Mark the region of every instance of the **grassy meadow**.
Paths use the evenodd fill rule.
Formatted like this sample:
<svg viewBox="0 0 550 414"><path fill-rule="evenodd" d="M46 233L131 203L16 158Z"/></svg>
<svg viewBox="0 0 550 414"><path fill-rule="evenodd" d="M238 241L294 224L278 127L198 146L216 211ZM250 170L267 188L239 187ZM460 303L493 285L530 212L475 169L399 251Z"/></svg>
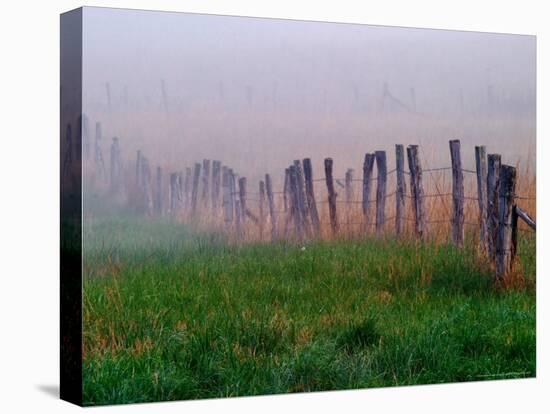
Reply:
<svg viewBox="0 0 550 414"><path fill-rule="evenodd" d="M502 289L493 286L493 272L479 256L471 234L463 251L445 243L418 244L411 240L340 239L301 243L228 243L223 235L214 231L198 231L189 225L129 216L87 220L84 235L84 317L83 324L84 404L89 405L266 394L531 377L535 375L535 239L532 233L521 233L517 269L513 284Z"/></svg>

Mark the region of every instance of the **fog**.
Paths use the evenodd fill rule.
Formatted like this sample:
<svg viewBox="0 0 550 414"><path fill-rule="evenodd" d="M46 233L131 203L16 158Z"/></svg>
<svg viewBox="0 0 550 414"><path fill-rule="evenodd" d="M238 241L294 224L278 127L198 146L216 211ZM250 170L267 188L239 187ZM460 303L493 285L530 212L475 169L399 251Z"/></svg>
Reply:
<svg viewBox="0 0 550 414"><path fill-rule="evenodd" d="M180 170L203 158L218 159L253 179L267 172L280 176L282 169L294 159L312 156L316 175L320 175L323 157L334 157L337 177L349 166L359 171L364 153L380 149L388 150L388 163L393 164L394 144L421 144L429 164L448 164L450 139L462 139L465 166L471 168L474 162L473 145L487 144L488 152L503 153L503 162L525 165L534 163L535 139L535 72L536 38L529 36L251 18L94 8L84 8L83 107L92 124L102 122L105 155L112 136L119 136L123 157L130 163L138 149L144 151L155 165Z"/></svg>

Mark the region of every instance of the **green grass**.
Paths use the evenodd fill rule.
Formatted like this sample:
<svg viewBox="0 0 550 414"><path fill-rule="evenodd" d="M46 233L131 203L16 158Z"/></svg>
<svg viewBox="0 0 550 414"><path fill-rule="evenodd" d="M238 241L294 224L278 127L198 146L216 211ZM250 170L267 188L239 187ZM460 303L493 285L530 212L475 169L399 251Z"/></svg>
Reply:
<svg viewBox="0 0 550 414"><path fill-rule="evenodd" d="M520 250L527 281L523 289L498 290L493 287L490 272L467 248L462 252L450 246L374 240L325 242L296 245L284 243L228 246L221 235L197 235L184 226L127 219L96 222L85 231L84 332L84 402L88 405L342 389L527 377L535 376L535 332L534 241L522 234Z"/></svg>

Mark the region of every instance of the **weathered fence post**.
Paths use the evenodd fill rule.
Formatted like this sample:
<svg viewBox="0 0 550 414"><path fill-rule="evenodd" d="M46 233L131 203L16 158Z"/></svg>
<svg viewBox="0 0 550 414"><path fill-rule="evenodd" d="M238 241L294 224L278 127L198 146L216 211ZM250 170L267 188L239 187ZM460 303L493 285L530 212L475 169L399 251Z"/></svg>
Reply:
<svg viewBox="0 0 550 414"><path fill-rule="evenodd" d="M335 192L333 178L333 162L332 158L325 158L324 163L325 173L325 177L328 193L328 199L330 222L333 236L337 234L338 228L337 216L336 203L337 193Z"/></svg>
<svg viewBox="0 0 550 414"><path fill-rule="evenodd" d="M225 230L228 232L231 228L232 223L233 219L233 209L231 181L232 177L229 169L225 165L222 169L222 178L223 194L222 205L224 214L224 218Z"/></svg>
<svg viewBox="0 0 550 414"><path fill-rule="evenodd" d="M263 236L265 221L265 184L263 180L260 180L259 185L259 226L260 240L263 240Z"/></svg>
<svg viewBox="0 0 550 414"><path fill-rule="evenodd" d="M498 154L489 154L488 157L487 184L487 234L488 250L489 256L493 259L495 258L499 216L498 213L499 208L500 178L501 156Z"/></svg>
<svg viewBox="0 0 550 414"><path fill-rule="evenodd" d="M235 217L235 228L238 239L242 236L242 222L243 212L241 206L241 201L238 195L237 190L237 184L238 176L231 170L232 182L231 180L233 203L234 201Z"/></svg>
<svg viewBox="0 0 550 414"><path fill-rule="evenodd" d="M347 169L345 176L345 195L346 215L346 219L347 231L350 232L351 226L350 228L351 222L351 214L353 194L353 169Z"/></svg>
<svg viewBox="0 0 550 414"><path fill-rule="evenodd" d="M312 226L315 237L319 237L320 233L320 223L315 199L313 182L312 171L311 159L306 157L303 161L303 167L305 182L305 187L307 203Z"/></svg>
<svg viewBox="0 0 550 414"><path fill-rule="evenodd" d="M404 175L404 146L399 144L395 146L396 154L396 210L395 217L396 235L401 235L403 231L403 220L405 209L405 205L406 183Z"/></svg>
<svg viewBox="0 0 550 414"><path fill-rule="evenodd" d="M283 198L284 208L285 214L288 210L288 205L289 183L289 170L287 167L285 170L285 174L283 190Z"/></svg>
<svg viewBox="0 0 550 414"><path fill-rule="evenodd" d="M193 216L195 216L197 211L197 203L198 193L199 181L201 170L201 164L199 163L195 163L193 177L192 191L191 198L191 211Z"/></svg>
<svg viewBox="0 0 550 414"><path fill-rule="evenodd" d="M426 240L428 232L427 229L426 216L424 200L424 193L422 181L422 169L418 153L418 145L409 145L407 148L407 153L410 175L411 189L411 193L413 201L413 208L415 216L415 233L420 240Z"/></svg>
<svg viewBox="0 0 550 414"><path fill-rule="evenodd" d="M298 240L302 240L302 223L300 211L299 200L296 166L292 165L288 169L289 171L289 182L290 204L290 214L294 221L296 236Z"/></svg>
<svg viewBox="0 0 550 414"><path fill-rule="evenodd" d="M201 202L204 212L208 206L209 190L210 168L210 160L204 158L203 162L202 179L202 191Z"/></svg>
<svg viewBox="0 0 550 414"><path fill-rule="evenodd" d="M512 214L515 195L516 177L516 168L506 165L502 165L500 169L500 180L499 203L498 212L499 210L499 222L496 249L496 278L501 281L508 275L512 268Z"/></svg>
<svg viewBox="0 0 550 414"><path fill-rule="evenodd" d="M511 225L511 259L512 265L515 258L515 256L517 252L517 244L518 222L518 212L517 207L515 204L512 208Z"/></svg>
<svg viewBox="0 0 550 414"><path fill-rule="evenodd" d="M302 223L302 227L306 235L310 235L309 223L307 210L308 210L304 187L304 176L302 170L301 162L298 160L294 160L294 165L296 173L296 186L298 198L298 207L300 219Z"/></svg>
<svg viewBox="0 0 550 414"><path fill-rule="evenodd" d="M485 146L476 146L475 149L476 169L477 183L477 189L479 213L479 223L480 231L479 229L480 245L481 249L484 253L488 252L487 220L487 168L486 151Z"/></svg>
<svg viewBox="0 0 550 414"><path fill-rule="evenodd" d="M268 203L271 225L271 237L273 241L277 239L276 215L274 205L274 199L273 194L272 183L270 175L266 173L265 178L265 183L267 194Z"/></svg>
<svg viewBox="0 0 550 414"><path fill-rule="evenodd" d="M246 220L247 204L246 199L247 194L246 193L246 187L247 181L246 177L240 177L238 181L239 189L240 210L241 214L241 221L243 225L245 224Z"/></svg>
<svg viewBox="0 0 550 414"><path fill-rule="evenodd" d="M464 182L460 150L460 140L449 140L451 157L452 173L453 212L452 221L452 239L456 246L462 247L464 242Z"/></svg>
<svg viewBox="0 0 550 414"><path fill-rule="evenodd" d="M220 192L220 181L221 161L214 160L212 164L212 209L217 217L218 212L218 208Z"/></svg>
<svg viewBox="0 0 550 414"><path fill-rule="evenodd" d="M162 200L163 202L162 193L162 170L160 166L157 166L156 173L156 184L155 188L154 209L155 213L157 216L161 216L163 211Z"/></svg>
<svg viewBox="0 0 550 414"><path fill-rule="evenodd" d="M372 179L372 175L375 157L375 155L370 153L366 153L365 156L363 166L362 206L364 221L364 231L366 232L368 228L369 223L370 198Z"/></svg>
<svg viewBox="0 0 550 414"><path fill-rule="evenodd" d="M376 151L375 154L377 169L377 181L376 204L376 233L379 237L382 233L385 220L386 188L387 190L387 174L386 151Z"/></svg>

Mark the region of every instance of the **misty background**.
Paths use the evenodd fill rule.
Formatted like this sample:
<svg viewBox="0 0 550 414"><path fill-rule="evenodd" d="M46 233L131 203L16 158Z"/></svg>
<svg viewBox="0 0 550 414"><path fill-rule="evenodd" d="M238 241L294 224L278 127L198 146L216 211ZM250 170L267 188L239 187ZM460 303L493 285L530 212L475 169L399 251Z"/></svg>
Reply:
<svg viewBox="0 0 550 414"><path fill-rule="evenodd" d="M461 139L464 168L474 168L474 145L486 145L488 152L502 153L504 163L533 168L535 160L535 88L536 38L532 36L390 27L114 9L85 7L84 11L83 56L83 110L93 124L102 122L104 154L108 154L111 137L119 136L123 158L129 163L134 162L137 149L141 149L153 163L168 170L181 170L204 158L218 159L254 181L270 172L279 184L285 168L292 160L312 157L315 177L323 177L322 161L326 157L334 158L335 175L341 178L348 167L360 172L365 151L387 150L389 167L394 168L394 144L421 144L427 166L450 165L448 140Z"/></svg>

